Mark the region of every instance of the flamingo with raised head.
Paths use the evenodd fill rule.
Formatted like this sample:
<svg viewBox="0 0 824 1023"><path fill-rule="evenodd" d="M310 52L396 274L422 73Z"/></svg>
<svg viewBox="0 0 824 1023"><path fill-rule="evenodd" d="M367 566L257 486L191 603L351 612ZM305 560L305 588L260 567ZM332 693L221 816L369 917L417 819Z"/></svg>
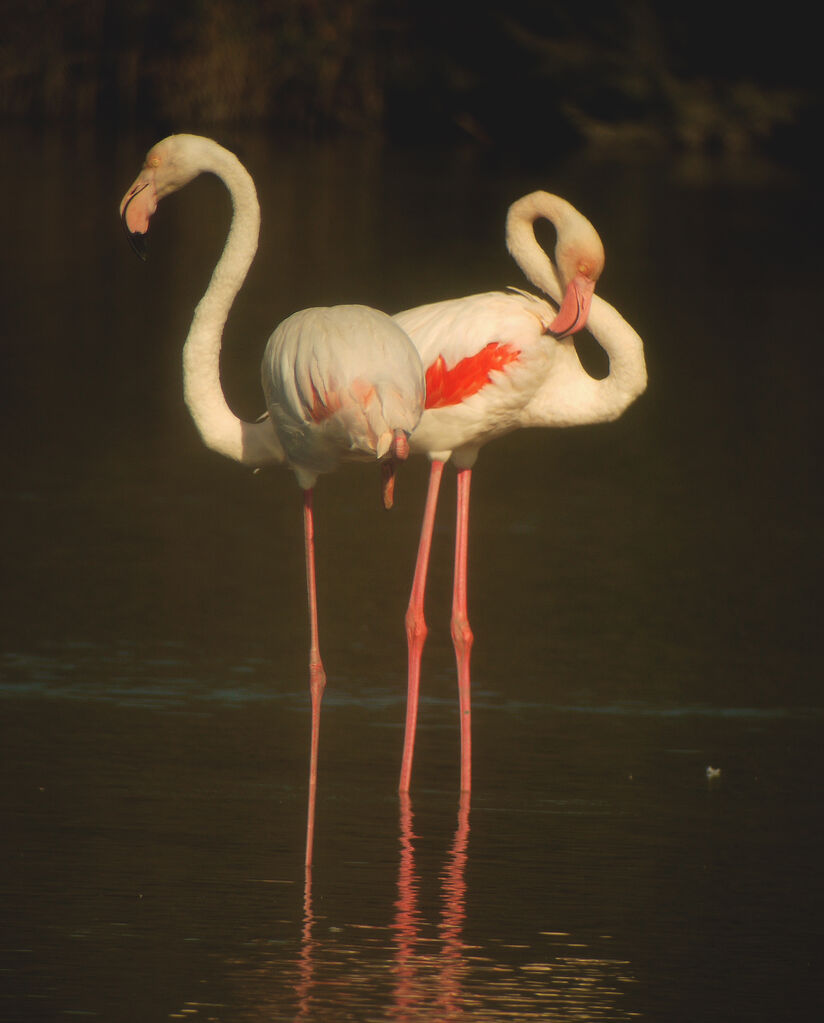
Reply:
<svg viewBox="0 0 824 1023"><path fill-rule="evenodd" d="M121 219L138 254L142 254L143 238L160 200L186 185L202 172L211 172L223 181L231 196L233 211L228 237L207 289L196 308L183 351L184 393L187 406L206 446L253 469L287 461L303 491L305 553L310 627L309 671L312 712L305 865L312 865L320 711L326 677L319 650L316 594L312 494L317 478L347 460L376 460L382 462L384 504L391 507L395 462L408 457L409 437L422 416L425 380L419 355L400 326L385 314L359 304L307 309L291 315L276 328L266 345L261 372L268 413L255 423L241 421L228 406L220 382L219 360L224 324L256 252L261 218L254 181L236 156L211 139L179 133L160 141L149 151L141 172L120 203Z"/></svg>
<svg viewBox="0 0 824 1023"><path fill-rule="evenodd" d="M457 470L457 513L451 629L458 674L461 751L460 785L463 792L471 791L470 655L473 639L467 608L467 545L471 472L483 444L521 427L562 427L615 420L645 389L647 377L641 338L613 307L593 293L605 261L602 243L592 224L566 200L540 190L517 200L508 211L506 231L508 249L528 279L559 306L517 289L479 294L417 307L394 316L418 348L425 368L427 391L425 412L410 441L411 452L426 454L432 462L411 595L405 619L408 645L408 698L399 791L407 792L410 786L419 696L421 655L428 630L424 618L424 594L438 494L445 462L451 460ZM570 336L586 325L609 357L610 369L605 379L593 379L582 367ZM556 227L555 266L535 238L534 223L540 218L546 218Z"/></svg>

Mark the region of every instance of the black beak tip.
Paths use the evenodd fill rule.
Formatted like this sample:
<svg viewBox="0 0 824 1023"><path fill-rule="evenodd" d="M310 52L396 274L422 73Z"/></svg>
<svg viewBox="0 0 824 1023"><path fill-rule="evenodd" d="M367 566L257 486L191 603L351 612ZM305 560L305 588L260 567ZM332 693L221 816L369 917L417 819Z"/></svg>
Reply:
<svg viewBox="0 0 824 1023"><path fill-rule="evenodd" d="M121 223L129 243L132 250L141 260L145 262L147 258L146 237L145 233L132 232L129 228L127 222L127 216L128 206L134 198L142 189L141 188L131 196L124 206L121 215Z"/></svg>
<svg viewBox="0 0 824 1023"><path fill-rule="evenodd" d="M132 233L126 227L126 234L132 251L144 262L147 260L146 234Z"/></svg>
<svg viewBox="0 0 824 1023"><path fill-rule="evenodd" d="M147 258L146 235L142 233L134 233L129 230L124 216L121 221L129 244L132 250L141 260L145 262Z"/></svg>

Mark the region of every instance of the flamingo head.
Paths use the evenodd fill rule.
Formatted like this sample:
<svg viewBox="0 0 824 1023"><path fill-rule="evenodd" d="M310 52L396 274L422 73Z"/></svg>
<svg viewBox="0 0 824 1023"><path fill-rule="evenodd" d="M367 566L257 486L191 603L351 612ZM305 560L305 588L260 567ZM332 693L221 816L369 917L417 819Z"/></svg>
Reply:
<svg viewBox="0 0 824 1023"><path fill-rule="evenodd" d="M146 259L145 238L151 217L161 199L188 184L203 168L199 159L198 140L195 136L183 135L173 135L157 143L149 150L140 173L120 203L121 220L132 248L141 259Z"/></svg>
<svg viewBox="0 0 824 1023"><path fill-rule="evenodd" d="M549 332L559 339L570 336L586 326L596 283L603 270L605 258L603 245L599 236L588 220L575 211L575 220L568 225L560 225L555 252L556 262L563 290L563 298L556 317L549 327Z"/></svg>

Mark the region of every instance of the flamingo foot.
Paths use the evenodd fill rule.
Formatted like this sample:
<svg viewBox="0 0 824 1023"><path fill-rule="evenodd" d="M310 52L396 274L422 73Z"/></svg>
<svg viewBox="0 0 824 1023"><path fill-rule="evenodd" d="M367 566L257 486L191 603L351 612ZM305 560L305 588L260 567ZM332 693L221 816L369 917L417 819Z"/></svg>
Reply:
<svg viewBox="0 0 824 1023"><path fill-rule="evenodd" d="M393 507L394 499L394 491L396 471L396 466L394 460L390 459L382 463L381 467L382 489L382 499L385 510L389 510Z"/></svg>
<svg viewBox="0 0 824 1023"><path fill-rule="evenodd" d="M398 462L407 460L409 453L409 445L408 438L404 431L397 429L394 433L390 448L390 457L382 463L382 496L384 507L388 510L393 507L394 499L394 490L397 466Z"/></svg>

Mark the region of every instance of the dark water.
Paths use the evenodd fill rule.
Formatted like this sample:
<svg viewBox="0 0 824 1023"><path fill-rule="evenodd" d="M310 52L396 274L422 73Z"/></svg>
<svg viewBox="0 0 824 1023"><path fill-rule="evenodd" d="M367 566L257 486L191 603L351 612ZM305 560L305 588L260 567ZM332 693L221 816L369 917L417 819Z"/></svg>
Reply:
<svg viewBox="0 0 824 1023"><path fill-rule="evenodd" d="M216 182L199 181L160 208L145 267L128 253L115 213L151 139L102 140L6 131L0 158L4 203L2 375L4 592L0 626L3 783L1 1019L205 1020L785 1020L820 1011L822 714L819 609L820 573L818 211L802 177L719 172L708 178L680 165L559 164L540 173L501 167L468 153L399 153L361 146L289 146L251 137L235 140L257 179L264 213L261 251L229 324L224 372L230 400L248 418L260 411L256 366L271 327L302 306L360 300L389 310L520 281L502 246L506 204L534 186L565 193L596 222L609 256L600 292L632 321L647 342L650 391L615 425L513 435L484 450L474 477L469 602L475 632L473 805L459 803L457 713L448 621L454 488L448 473L432 556L421 724L411 806L396 797L406 680L403 622L427 466L407 466L391 516L379 509L377 476L361 466L321 481L316 496L322 648L330 680L323 715L316 860L310 887L302 871L308 729L305 614L299 491L285 470L252 476L202 448L180 399L180 344L227 227L228 207Z"/></svg>

